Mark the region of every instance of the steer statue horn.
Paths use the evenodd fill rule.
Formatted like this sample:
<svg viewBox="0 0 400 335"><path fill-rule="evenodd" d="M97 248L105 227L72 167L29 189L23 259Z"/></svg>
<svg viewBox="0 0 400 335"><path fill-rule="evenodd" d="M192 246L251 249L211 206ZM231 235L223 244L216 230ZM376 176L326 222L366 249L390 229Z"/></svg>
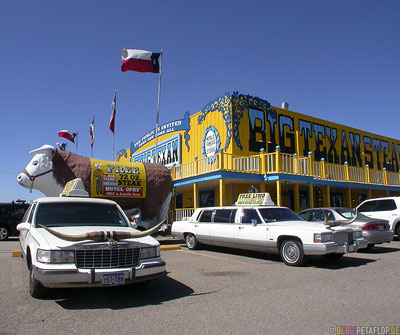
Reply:
<svg viewBox="0 0 400 335"><path fill-rule="evenodd" d="M58 232L53 229L46 227L42 225L38 225L46 230L50 233L61 239L74 242L77 241L92 240L101 242L108 241L116 241L124 239L135 238L139 238L144 237L150 235L155 232L158 231L161 226L166 220L164 220L154 227L150 229L140 232L113 231L100 231L94 232L75 235L71 235Z"/></svg>
<svg viewBox="0 0 400 335"><path fill-rule="evenodd" d="M347 221L341 221L342 226L343 225L347 225L352 223L357 220L357 219L359 215L359 213L357 209L356 210L356 215L351 219Z"/></svg>

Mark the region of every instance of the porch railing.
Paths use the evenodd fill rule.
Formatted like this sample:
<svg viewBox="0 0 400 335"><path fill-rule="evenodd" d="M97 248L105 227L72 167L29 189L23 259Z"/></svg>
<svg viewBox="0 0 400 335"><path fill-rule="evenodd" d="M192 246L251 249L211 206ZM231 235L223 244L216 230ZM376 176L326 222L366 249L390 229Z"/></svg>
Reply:
<svg viewBox="0 0 400 335"><path fill-rule="evenodd" d="M261 152L257 155L245 156L234 155L222 152L210 157L197 159L192 162L173 167L171 171L173 180L179 180L218 171L227 171L254 174L267 174L278 173L309 176L315 179L329 180L358 183L362 183L395 186L400 186L400 174L395 172L390 172L385 170L373 170L368 167L354 167L347 164L338 164L328 163L323 160L319 161L314 161L311 155L306 157L293 154L281 153L278 148L274 153L267 153Z"/></svg>

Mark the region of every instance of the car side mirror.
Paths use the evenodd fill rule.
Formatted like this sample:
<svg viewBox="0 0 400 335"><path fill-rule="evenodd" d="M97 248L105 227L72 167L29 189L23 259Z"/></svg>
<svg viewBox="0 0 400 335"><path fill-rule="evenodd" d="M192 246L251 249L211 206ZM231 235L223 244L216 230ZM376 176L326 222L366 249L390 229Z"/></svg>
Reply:
<svg viewBox="0 0 400 335"><path fill-rule="evenodd" d="M23 232L21 231L26 231L30 230L31 226L29 223L25 222L18 224L16 228L18 231Z"/></svg>

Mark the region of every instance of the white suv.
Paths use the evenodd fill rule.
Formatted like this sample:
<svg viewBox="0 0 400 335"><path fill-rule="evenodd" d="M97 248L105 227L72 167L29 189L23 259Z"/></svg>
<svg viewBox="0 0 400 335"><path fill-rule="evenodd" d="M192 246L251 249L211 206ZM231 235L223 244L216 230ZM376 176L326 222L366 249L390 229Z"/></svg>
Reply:
<svg viewBox="0 0 400 335"><path fill-rule="evenodd" d="M400 238L400 196L396 196L390 197L377 198L366 200L359 205L355 208L361 213L369 217L377 218L382 219L388 220L390 227L396 235L397 234Z"/></svg>

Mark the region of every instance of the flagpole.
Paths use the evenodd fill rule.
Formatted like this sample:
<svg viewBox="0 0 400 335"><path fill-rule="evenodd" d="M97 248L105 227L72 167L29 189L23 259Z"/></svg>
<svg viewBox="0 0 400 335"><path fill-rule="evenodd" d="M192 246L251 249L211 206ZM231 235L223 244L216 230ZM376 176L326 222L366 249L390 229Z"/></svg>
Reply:
<svg viewBox="0 0 400 335"><path fill-rule="evenodd" d="M115 104L113 108L114 127L113 134L112 151L112 161L114 161L115 154L114 156L115 148L115 130L116 126L115 122L116 118L116 89L114 90L114 94L113 103Z"/></svg>
<svg viewBox="0 0 400 335"><path fill-rule="evenodd" d="M155 159L155 163L158 163L158 154L157 150L158 142L158 137L159 119L159 115L160 101L161 85L162 65L162 61L163 49L161 49L160 56L159 76L158 95L157 110L156 125L155 144L155 153L156 157Z"/></svg>
<svg viewBox="0 0 400 335"><path fill-rule="evenodd" d="M91 126L90 125L92 134L91 137L91 157L93 157L93 153L94 139L95 134L94 133L94 128L95 114L93 114L93 118L92 121L93 127Z"/></svg>
<svg viewBox="0 0 400 335"><path fill-rule="evenodd" d="M76 155L78 151L78 131L75 133L77 134L76 137Z"/></svg>

